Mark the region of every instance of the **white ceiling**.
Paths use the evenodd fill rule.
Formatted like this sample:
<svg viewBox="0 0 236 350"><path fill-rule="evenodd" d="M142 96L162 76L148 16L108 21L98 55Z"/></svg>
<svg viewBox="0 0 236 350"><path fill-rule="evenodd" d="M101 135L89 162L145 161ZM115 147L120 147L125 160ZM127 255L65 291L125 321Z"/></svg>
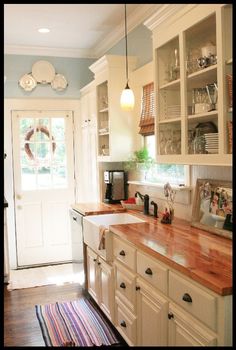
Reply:
<svg viewBox="0 0 236 350"><path fill-rule="evenodd" d="M4 43L5 53L18 54L30 54L75 57L98 57L102 55L115 44L124 37L124 4L18 4L4 4ZM127 25L129 31L146 20L163 5L157 4L127 4ZM37 30L43 26L52 30L47 34L40 34Z"/></svg>

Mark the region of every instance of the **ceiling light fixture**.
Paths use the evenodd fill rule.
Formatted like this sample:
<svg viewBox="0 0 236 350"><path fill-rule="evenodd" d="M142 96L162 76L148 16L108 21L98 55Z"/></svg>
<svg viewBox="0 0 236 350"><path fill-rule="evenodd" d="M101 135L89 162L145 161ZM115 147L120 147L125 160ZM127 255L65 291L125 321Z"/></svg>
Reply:
<svg viewBox="0 0 236 350"><path fill-rule="evenodd" d="M126 86L121 95L120 102L121 108L125 111L129 111L133 110L134 106L134 96L133 92L130 88L128 84L128 66L127 39L127 24L126 7L126 3L125 6L125 36L126 54Z"/></svg>
<svg viewBox="0 0 236 350"><path fill-rule="evenodd" d="M38 29L38 32L43 33L49 33L50 31L50 29L46 28L42 28Z"/></svg>

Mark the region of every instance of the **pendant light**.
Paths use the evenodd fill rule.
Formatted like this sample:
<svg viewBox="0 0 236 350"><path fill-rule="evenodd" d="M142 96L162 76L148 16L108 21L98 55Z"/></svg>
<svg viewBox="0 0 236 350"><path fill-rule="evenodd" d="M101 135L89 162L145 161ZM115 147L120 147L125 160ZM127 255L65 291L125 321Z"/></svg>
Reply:
<svg viewBox="0 0 236 350"><path fill-rule="evenodd" d="M125 35L126 53L126 86L124 90L122 92L120 100L120 103L122 110L126 111L130 111L133 110L134 104L134 96L133 92L130 88L128 84L128 62L127 43L127 24L126 7L126 3L125 6Z"/></svg>

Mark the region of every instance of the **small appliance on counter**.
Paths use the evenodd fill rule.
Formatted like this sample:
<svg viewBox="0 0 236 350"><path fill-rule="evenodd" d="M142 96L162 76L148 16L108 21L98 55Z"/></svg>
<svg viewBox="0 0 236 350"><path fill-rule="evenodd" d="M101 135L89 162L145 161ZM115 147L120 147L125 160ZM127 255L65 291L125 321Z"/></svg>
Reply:
<svg viewBox="0 0 236 350"><path fill-rule="evenodd" d="M122 170L108 170L104 171L104 182L106 185L105 195L104 202L107 203L120 203L121 200L123 200L127 199L127 188L126 173Z"/></svg>

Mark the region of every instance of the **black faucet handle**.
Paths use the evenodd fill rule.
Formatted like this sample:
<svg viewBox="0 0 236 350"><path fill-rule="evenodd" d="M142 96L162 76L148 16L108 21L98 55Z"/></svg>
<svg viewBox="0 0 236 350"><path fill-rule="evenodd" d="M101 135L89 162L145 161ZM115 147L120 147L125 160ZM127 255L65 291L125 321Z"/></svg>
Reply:
<svg viewBox="0 0 236 350"><path fill-rule="evenodd" d="M158 208L158 206L156 202L152 201L149 203L154 206L154 208L153 213L154 217L158 218L158 212L157 214Z"/></svg>

